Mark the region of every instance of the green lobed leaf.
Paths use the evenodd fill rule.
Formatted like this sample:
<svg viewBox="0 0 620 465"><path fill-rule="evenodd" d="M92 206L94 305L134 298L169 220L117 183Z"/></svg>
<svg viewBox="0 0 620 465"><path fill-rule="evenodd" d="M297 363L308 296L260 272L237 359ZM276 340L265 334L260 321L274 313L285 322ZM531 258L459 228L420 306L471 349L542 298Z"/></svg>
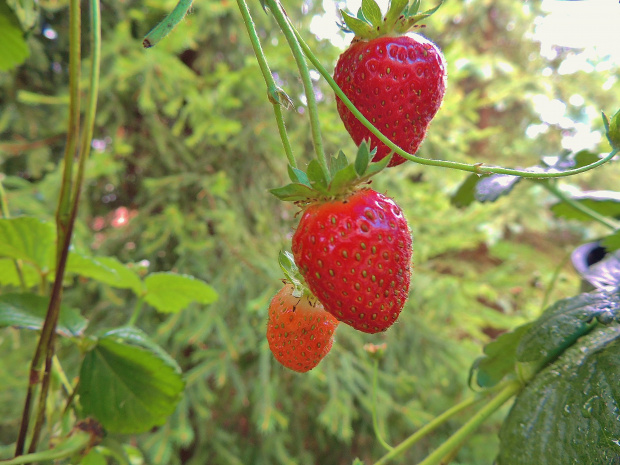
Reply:
<svg viewBox="0 0 620 465"><path fill-rule="evenodd" d="M162 350L154 351L152 342L145 344L144 338L140 337L141 345L151 346L147 348L136 345L134 337L126 342L116 334L110 334L99 339L94 349L87 353L81 366L78 392L84 415L94 417L105 427L108 432L129 434L145 432L156 426L162 425L177 406L184 388L184 382L177 368L170 366L169 357L161 358Z"/></svg>
<svg viewBox="0 0 620 465"><path fill-rule="evenodd" d="M517 361L516 356L517 348L523 336L531 327L534 323L528 323L518 327L512 331L502 334L496 339L485 346L483 350L484 354L475 361L470 371L470 384L475 379L477 386L484 388L489 388L495 386L507 376L516 374L516 365Z"/></svg>
<svg viewBox="0 0 620 465"><path fill-rule="evenodd" d="M31 217L22 216L8 219L0 219L0 257L5 257L22 260L31 264L37 268L40 272L47 272L55 267L54 262L56 235L54 226L50 223Z"/></svg>
<svg viewBox="0 0 620 465"><path fill-rule="evenodd" d="M113 287L124 289L130 289L139 296L143 291L143 285L137 273L129 268L113 257L90 257L74 251L71 251L68 258L66 272L90 278Z"/></svg>
<svg viewBox="0 0 620 465"><path fill-rule="evenodd" d="M340 10L344 22L348 29L352 32L357 36L365 36L371 33L373 29L371 25L357 18L350 15L344 11Z"/></svg>
<svg viewBox="0 0 620 465"><path fill-rule="evenodd" d="M151 273L145 278L144 283L146 290L145 301L159 311L166 313L175 313L181 310L193 302L197 302L203 304L210 304L216 301L218 296L214 289L205 282L188 275L184 275L167 272L161 272L159 273Z"/></svg>
<svg viewBox="0 0 620 465"><path fill-rule="evenodd" d="M8 5L5 0L0 0L0 51L0 71L8 71L22 64L29 55L29 49L24 37L24 34L20 26L18 19Z"/></svg>
<svg viewBox="0 0 620 465"><path fill-rule="evenodd" d="M517 398L500 431L500 450L497 463L501 465L515 465L618 464L620 455L620 422L617 417L620 407L620 326L614 325L607 327L600 327L581 339L557 360L542 371L527 385Z"/></svg>
<svg viewBox="0 0 620 465"><path fill-rule="evenodd" d="M375 28L379 26L382 22L383 17L380 8L377 3L373 0L362 0L362 4L361 6L364 16Z"/></svg>
<svg viewBox="0 0 620 465"><path fill-rule="evenodd" d="M609 252L613 252L620 249L620 230L616 230L615 232L607 236L601 240L601 245Z"/></svg>
<svg viewBox="0 0 620 465"><path fill-rule="evenodd" d="M41 330L47 313L49 302L48 298L29 293L7 293L0 296L0 327L12 326L34 330ZM67 337L78 336L82 334L88 323L86 319L82 317L78 310L61 305L59 318L57 326L56 332Z"/></svg>
<svg viewBox="0 0 620 465"><path fill-rule="evenodd" d="M567 348L574 344L577 339L590 331L597 323L597 319L604 321L611 321L620 315L620 294L601 292L583 294L559 301L549 308L538 318L521 338L516 354L517 361L522 364L519 368L523 377L527 380L545 365L555 359Z"/></svg>
<svg viewBox="0 0 620 465"><path fill-rule="evenodd" d="M300 201L313 197L316 195L313 189L306 185L297 183L293 183L278 188L272 189L268 191L279 199L283 201L293 201L291 202Z"/></svg>
<svg viewBox="0 0 620 465"><path fill-rule="evenodd" d="M579 195L573 196L572 199L578 202L602 215L612 218L620 218L620 192L612 191L592 191L590 192L585 192ZM569 205L563 202L559 202L551 206L551 211L557 216L563 218L590 222L591 218L583 213L575 209Z"/></svg>
<svg viewBox="0 0 620 465"><path fill-rule="evenodd" d="M476 174L470 174L461 184L455 193L451 197L451 204L459 208L463 208L468 206L472 204L475 200L475 189L478 182L480 178L480 176Z"/></svg>
<svg viewBox="0 0 620 465"><path fill-rule="evenodd" d="M290 180L294 183L298 183L301 184L306 185L310 188L310 183L308 177L305 172L297 168L292 167L290 164L287 167Z"/></svg>

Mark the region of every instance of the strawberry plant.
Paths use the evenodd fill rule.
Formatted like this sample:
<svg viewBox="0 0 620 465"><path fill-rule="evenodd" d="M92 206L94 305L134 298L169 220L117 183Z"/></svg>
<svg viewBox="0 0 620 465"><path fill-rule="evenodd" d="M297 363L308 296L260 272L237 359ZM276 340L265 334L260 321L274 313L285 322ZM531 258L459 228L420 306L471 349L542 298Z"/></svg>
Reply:
<svg viewBox="0 0 620 465"><path fill-rule="evenodd" d="M244 0L201 5L182 0L160 24L149 30L159 13L138 3L89 1L88 39L81 29L81 4L73 0L67 5L0 2L0 70L13 70L0 78L0 129L12 138L0 144L4 173L0 175L0 345L6 350L0 430L2 463L355 463L483 463L472 451L483 450L500 464L616 463L618 456L618 324L620 320L618 269L618 196L613 192L574 192L565 179L615 181L619 112L600 123L611 149L605 154L584 151L541 158L539 165L521 169L496 165L520 164L535 142L519 142L508 157L488 158L487 141L523 131L522 120L493 133L489 115L521 111L519 96L535 89L539 76L511 75L510 65L495 57L487 69L466 52L473 42L442 40L439 35L459 26L471 11L446 4L422 11L419 1L394 0L384 14L374 0L364 0L358 13L341 12L343 29L356 35L339 58L305 30L310 18L285 13L283 2L262 0L263 13L255 14ZM550 253L560 234L537 246L535 228L566 223L565 231L593 231L608 256L584 275L590 290L570 298L558 254ZM481 18L506 36L516 25L498 26L499 13L486 3ZM514 399L497 435L491 422ZM276 121L271 132L261 113L270 105ZM504 90L493 87L504 72L511 83ZM485 37L476 47L505 47ZM56 93L55 83L67 77L67 91ZM468 392L464 367L482 350L470 369ZM259 72L266 84L265 97L256 88ZM444 14L450 19L434 26L421 27ZM66 33L51 39L67 16ZM102 23L115 31L100 37ZM556 217L532 214L535 207ZM251 46L257 61L246 59ZM294 89L299 79L303 97Z"/></svg>

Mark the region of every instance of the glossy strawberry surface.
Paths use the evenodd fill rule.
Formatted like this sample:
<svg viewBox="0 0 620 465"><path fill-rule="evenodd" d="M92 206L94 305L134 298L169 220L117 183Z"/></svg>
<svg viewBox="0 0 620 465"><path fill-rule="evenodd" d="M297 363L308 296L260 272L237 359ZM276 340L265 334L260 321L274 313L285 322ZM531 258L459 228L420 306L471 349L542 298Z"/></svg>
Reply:
<svg viewBox="0 0 620 465"><path fill-rule="evenodd" d="M372 333L384 331L396 321L408 297L412 251L412 239L407 223L401 210L392 199L366 187L345 198L310 205L305 210L292 240L292 249L295 261L309 288L329 312L341 321L363 332Z"/></svg>
<svg viewBox="0 0 620 465"><path fill-rule="evenodd" d="M440 50L435 44L418 34L410 33L406 35L393 37L385 36L367 41L363 40L352 43L348 49L342 53L337 63L334 74L335 81L360 112L394 143L409 153L414 154L418 149L426 134L427 127L437 112L442 102L446 87L446 63ZM392 151L366 128L350 111L341 100L337 98L337 108L345 127L358 146L363 140L370 140L372 148L378 148L374 160L380 160ZM406 159L395 154L389 166L393 166L403 163Z"/></svg>
<svg viewBox="0 0 620 465"><path fill-rule="evenodd" d="M321 303L307 296L297 297L293 296L293 286L287 283L274 297L270 303L267 330L266 334L270 348L275 358L284 366L298 372L306 372L317 366L322 359L328 354L332 347L334 333L339 323L337 319L325 311Z"/></svg>

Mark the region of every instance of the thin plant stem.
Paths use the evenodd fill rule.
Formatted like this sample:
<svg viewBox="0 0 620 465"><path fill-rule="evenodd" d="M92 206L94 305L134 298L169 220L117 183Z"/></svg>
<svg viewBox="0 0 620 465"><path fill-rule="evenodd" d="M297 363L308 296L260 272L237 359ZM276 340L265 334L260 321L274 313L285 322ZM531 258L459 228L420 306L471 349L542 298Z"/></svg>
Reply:
<svg viewBox="0 0 620 465"><path fill-rule="evenodd" d="M519 381L513 381L505 386L499 393L469 419L465 424L421 462L417 465L439 465L443 464L443 459L455 449L460 447L467 437L477 430L484 421L502 406L511 398L520 392L523 386Z"/></svg>
<svg viewBox="0 0 620 465"><path fill-rule="evenodd" d="M297 167L296 161L293 155L291 145L288 138L282 113L281 105L285 107L291 103L289 98L280 90L275 82L264 53L251 15L245 0L236 0L243 19L256 57L262 74L267 86L269 99L273 106L274 113L282 143L288 161L291 166L295 168Z"/></svg>
<svg viewBox="0 0 620 465"><path fill-rule="evenodd" d="M63 245L66 241L67 235L67 225L70 209L71 187L74 157L79 133L80 105L79 85L81 60L81 9L79 0L71 0L69 6L69 94L70 98L67 137L64 156L64 166L57 212L56 211L57 241L56 272L58 277L65 267L61 266ZM56 280L50 300L46 317L30 367L28 386L25 399L15 451L15 457L23 455L30 422L30 417L37 385L41 382L41 390L36 418L42 417L45 409L43 400L47 397L47 389L49 385L49 371L51 364L46 363L43 379L47 378L48 382L43 382L41 376L41 367L44 358L48 359L47 349L51 345L60 307L59 303L62 278ZM40 427L33 432L30 450L36 448Z"/></svg>
<svg viewBox="0 0 620 465"><path fill-rule="evenodd" d="M10 219L10 211L7 198L6 192L3 186L2 181L2 176L0 176L0 211L3 218ZM23 274L23 265L21 260L15 259L13 261L20 285L21 290L24 292L27 290Z"/></svg>
<svg viewBox="0 0 620 465"><path fill-rule="evenodd" d="M158 43L172 31L181 20L185 17L192 5L192 0L179 0L174 9L158 24L146 35L143 41L143 45L146 49L154 46Z"/></svg>
<svg viewBox="0 0 620 465"><path fill-rule="evenodd" d="M571 254L567 253L562 260L559 265L555 269L550 282L547 287L544 294L541 306L541 313L546 308L549 302L551 294L552 293L559 278L562 269L570 258Z"/></svg>
<svg viewBox="0 0 620 465"><path fill-rule="evenodd" d="M127 323L128 326L134 326L137 321L142 309L144 301L144 297L140 297L137 301L133 311Z"/></svg>
<svg viewBox="0 0 620 465"><path fill-rule="evenodd" d="M602 215L592 209L573 199L565 194L555 185L549 182L540 182L539 184L564 203L587 216L593 220L614 231L620 228L620 223Z"/></svg>
<svg viewBox="0 0 620 465"><path fill-rule="evenodd" d="M312 138L318 162L326 180L330 181L330 175L324 150L320 128L320 123L318 113L318 108L312 82L307 64L303 52L295 34L295 30L290 23L280 3L276 0L265 0L266 3L284 35L292 52L297 65L304 88L307 104L311 128Z"/></svg>
<svg viewBox="0 0 620 465"><path fill-rule="evenodd" d="M467 399L452 407L421 428L398 445L376 462L374 465L383 465L400 455L410 448L416 443L430 433L445 423L457 414L483 400L486 397L476 396Z"/></svg>
<svg viewBox="0 0 620 465"><path fill-rule="evenodd" d="M371 412L372 414L373 428L377 439L382 446L389 451L395 449L387 443L383 437L380 431L377 418L377 386L379 362L377 359L375 359L373 369L372 392L372 408Z"/></svg>
<svg viewBox="0 0 620 465"><path fill-rule="evenodd" d="M470 164L450 161L422 158L406 152L391 141L376 128L355 106L344 93L332 77L322 65L296 29L290 25L304 53L308 59L327 82L336 95L362 124L382 142L397 154L408 160L424 165L454 169L479 174L501 174L517 176L525 178L542 179L565 177L581 173L593 169L606 163L619 153L619 149L615 149L603 158L592 164L577 168L560 172L543 173L507 168L486 166L482 163Z"/></svg>

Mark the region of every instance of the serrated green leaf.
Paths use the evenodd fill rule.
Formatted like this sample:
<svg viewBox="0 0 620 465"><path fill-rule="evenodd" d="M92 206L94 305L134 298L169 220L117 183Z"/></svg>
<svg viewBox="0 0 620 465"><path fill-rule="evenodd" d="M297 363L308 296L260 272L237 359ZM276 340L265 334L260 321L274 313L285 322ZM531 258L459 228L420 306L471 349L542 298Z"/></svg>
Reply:
<svg viewBox="0 0 620 465"><path fill-rule="evenodd" d="M581 295L559 301L545 311L532 325L522 337L516 352L517 362L525 365L519 368L526 378L533 375L545 365L556 358L579 338L590 331L597 324L597 318L604 318L611 320L617 318L620 312L620 295L604 292L595 292Z"/></svg>
<svg viewBox="0 0 620 465"><path fill-rule="evenodd" d="M3 53L0 53L0 71L8 71L23 63L29 55L29 50L17 18L7 4L5 0L0 0L0 49Z"/></svg>
<svg viewBox="0 0 620 465"><path fill-rule="evenodd" d="M352 32L357 36L365 36L369 34L373 29L371 25L367 23L362 20L352 16L342 10L340 10L345 24L349 29Z"/></svg>
<svg viewBox="0 0 620 465"><path fill-rule="evenodd" d="M620 192L612 191L592 191L571 197L573 200L593 210L602 215L612 218L620 218ZM551 211L558 217L569 219L574 219L580 221L592 221L590 217L582 212L563 202L558 202L551 207Z"/></svg>
<svg viewBox="0 0 620 465"><path fill-rule="evenodd" d="M606 129L607 129L606 134L611 146L615 149L620 149L620 110L614 114L608 121Z"/></svg>
<svg viewBox="0 0 620 465"><path fill-rule="evenodd" d="M479 179L476 185L474 196L476 200L482 203L487 202L495 202L500 197L509 194L517 183L519 183L522 179L521 177L506 175L499 175L486 176Z"/></svg>
<svg viewBox="0 0 620 465"><path fill-rule="evenodd" d="M180 374L154 351L121 341L115 335L100 338L95 348L87 353L81 366L78 392L84 415L94 416L110 433L134 434L147 431L164 423L169 415L173 413L184 389L184 382Z"/></svg>
<svg viewBox="0 0 620 465"><path fill-rule="evenodd" d="M305 172L297 168L292 167L289 163L287 170L288 169L289 178L293 183L297 183L301 184L306 185L310 188L310 183L308 177Z"/></svg>
<svg viewBox="0 0 620 465"><path fill-rule="evenodd" d="M477 184L480 179L480 176L476 174L470 174L451 197L451 204L459 208L463 208L469 206L474 202L475 198L475 189Z"/></svg>
<svg viewBox="0 0 620 465"><path fill-rule="evenodd" d="M0 257L7 257L15 259L20 259L31 264L41 272L47 272L54 268L55 245L56 239L55 227L51 223L43 221L36 218L23 216L7 219L0 219Z"/></svg>
<svg viewBox="0 0 620 465"><path fill-rule="evenodd" d="M382 14L380 8L377 3L373 0L362 0L362 4L361 6L364 16L374 27L378 27L382 22Z"/></svg>
<svg viewBox="0 0 620 465"><path fill-rule="evenodd" d="M342 150L340 150L337 156L332 156L330 160L330 173L332 177L339 171L347 166L348 166L348 160L346 156Z"/></svg>
<svg viewBox="0 0 620 465"><path fill-rule="evenodd" d="M302 201L316 196L316 194L312 188L305 185L296 183L292 183L278 188L272 189L268 191L279 199L283 201Z"/></svg>
<svg viewBox="0 0 620 465"><path fill-rule="evenodd" d="M356 158L354 164L355 170L359 177L364 175L369 164L371 159L368 143L364 142L358 147Z"/></svg>
<svg viewBox="0 0 620 465"><path fill-rule="evenodd" d="M483 388L489 388L495 386L507 376L516 374L516 351L522 337L529 329L533 323L527 323L507 333L502 334L495 340L486 345L483 350L484 355L475 361L470 371L470 384L474 379L477 385Z"/></svg>
<svg viewBox="0 0 620 465"><path fill-rule="evenodd" d="M325 177L325 175L319 163L316 159L312 159L308 165L307 172L308 178L310 183L313 188L323 193L327 193L327 187L328 181Z"/></svg>
<svg viewBox="0 0 620 465"><path fill-rule="evenodd" d="M28 293L7 293L0 296L0 327L12 326L34 330L40 330L43 325L45 317L47 313L49 302L48 298ZM68 337L73 336L78 336L82 334L87 325L87 320L80 315L79 311L61 304L59 317L56 332Z"/></svg>
<svg viewBox="0 0 620 465"><path fill-rule="evenodd" d="M608 327L601 327L581 339L557 360L538 374L519 395L500 431L500 450L497 465L529 465L536 464L555 465L578 464L616 464L620 455L620 422L617 415L620 409L620 326L615 325Z"/></svg>
<svg viewBox="0 0 620 465"><path fill-rule="evenodd" d="M143 284L136 272L132 270L113 257L90 257L74 251L71 251L68 258L66 273L75 274L85 277L90 278L113 287L124 289L130 289L140 296L143 291Z"/></svg>
<svg viewBox="0 0 620 465"><path fill-rule="evenodd" d="M609 252L613 252L620 249L620 230L616 230L613 234L607 236L601 240L601 245Z"/></svg>
<svg viewBox="0 0 620 465"><path fill-rule="evenodd" d="M151 273L145 278L144 283L146 290L145 301L159 311L165 313L175 313L181 310L193 302L197 302L203 304L210 304L216 301L218 296L214 289L205 282L188 275L184 275L167 272L161 272L159 273Z"/></svg>

